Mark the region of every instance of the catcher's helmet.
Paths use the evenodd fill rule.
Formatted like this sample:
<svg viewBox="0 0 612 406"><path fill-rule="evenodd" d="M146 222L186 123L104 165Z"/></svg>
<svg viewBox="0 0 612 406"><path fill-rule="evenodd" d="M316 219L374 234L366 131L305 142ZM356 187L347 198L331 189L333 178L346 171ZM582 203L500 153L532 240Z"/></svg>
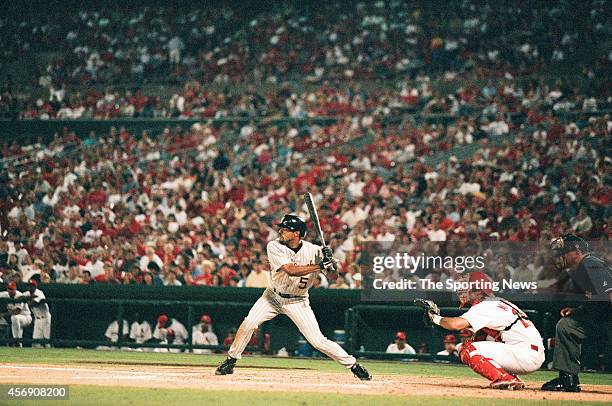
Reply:
<svg viewBox="0 0 612 406"><path fill-rule="evenodd" d="M567 234L551 239L550 246L554 260L555 266L559 271L568 267L567 266L564 254L574 251L579 251L583 253L587 253L591 251L588 242L584 240L584 239L573 234Z"/></svg>
<svg viewBox="0 0 612 406"><path fill-rule="evenodd" d="M468 274L464 274L457 280L466 284L467 289L459 289L457 292L459 299L461 308L468 304L472 305L472 306L479 302L481 299L470 294L473 292L482 292L484 296L489 297L494 296L493 291L493 281L486 273L475 271Z"/></svg>
<svg viewBox="0 0 612 406"><path fill-rule="evenodd" d="M297 231L300 233L300 237L305 237L307 228L306 223L303 219L298 216L294 214L288 214L283 217L278 225L279 228L285 228L291 231Z"/></svg>

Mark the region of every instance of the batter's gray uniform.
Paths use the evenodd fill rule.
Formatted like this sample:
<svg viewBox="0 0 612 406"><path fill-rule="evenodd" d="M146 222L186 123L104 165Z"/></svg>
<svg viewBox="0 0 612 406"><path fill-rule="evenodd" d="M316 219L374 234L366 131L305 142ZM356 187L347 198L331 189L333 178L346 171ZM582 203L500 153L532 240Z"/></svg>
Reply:
<svg viewBox="0 0 612 406"><path fill-rule="evenodd" d="M317 276L316 272L301 277L289 275L280 269L283 265L290 264L303 265L318 264L322 259L321 247L303 240L299 249L295 251L275 239L267 244L267 254L271 270L270 286L265 290L262 296L254 305L241 325L227 355L238 360L250 340L255 329L264 322L272 319L279 314L285 314L292 320L309 343L318 350L348 368L352 367L356 363L356 359L345 351L341 346L325 337L321 332L317 321L309 303L308 290L313 284Z"/></svg>

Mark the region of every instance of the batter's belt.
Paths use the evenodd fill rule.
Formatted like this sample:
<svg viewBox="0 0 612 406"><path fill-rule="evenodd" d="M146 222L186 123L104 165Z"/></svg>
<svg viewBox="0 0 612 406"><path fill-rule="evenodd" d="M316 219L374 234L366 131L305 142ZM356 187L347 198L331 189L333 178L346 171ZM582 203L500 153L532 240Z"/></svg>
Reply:
<svg viewBox="0 0 612 406"><path fill-rule="evenodd" d="M298 299L306 298L306 296L302 296L286 294L278 292L276 289L277 288L273 288L274 293L281 297L282 298L289 299L300 298Z"/></svg>

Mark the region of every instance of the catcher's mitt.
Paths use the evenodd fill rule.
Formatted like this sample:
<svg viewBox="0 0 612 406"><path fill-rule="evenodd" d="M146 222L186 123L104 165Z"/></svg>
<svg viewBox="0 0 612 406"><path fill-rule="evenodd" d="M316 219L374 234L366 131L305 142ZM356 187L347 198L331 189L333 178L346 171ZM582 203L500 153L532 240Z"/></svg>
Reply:
<svg viewBox="0 0 612 406"><path fill-rule="evenodd" d="M440 315L440 311L437 305L433 301L419 298L414 300L415 305L422 307L425 311L423 318L424 323L427 327L434 326L434 324L431 319L432 315Z"/></svg>

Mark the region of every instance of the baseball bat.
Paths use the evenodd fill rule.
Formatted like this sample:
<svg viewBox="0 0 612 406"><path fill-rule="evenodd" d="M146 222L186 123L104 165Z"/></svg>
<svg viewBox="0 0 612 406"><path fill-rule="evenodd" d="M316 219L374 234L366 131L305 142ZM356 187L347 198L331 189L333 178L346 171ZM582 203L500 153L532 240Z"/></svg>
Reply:
<svg viewBox="0 0 612 406"><path fill-rule="evenodd" d="M322 231L318 214L311 193L304 193L303 197L309 212L309 214L318 237L323 247L325 248L326 244Z"/></svg>

